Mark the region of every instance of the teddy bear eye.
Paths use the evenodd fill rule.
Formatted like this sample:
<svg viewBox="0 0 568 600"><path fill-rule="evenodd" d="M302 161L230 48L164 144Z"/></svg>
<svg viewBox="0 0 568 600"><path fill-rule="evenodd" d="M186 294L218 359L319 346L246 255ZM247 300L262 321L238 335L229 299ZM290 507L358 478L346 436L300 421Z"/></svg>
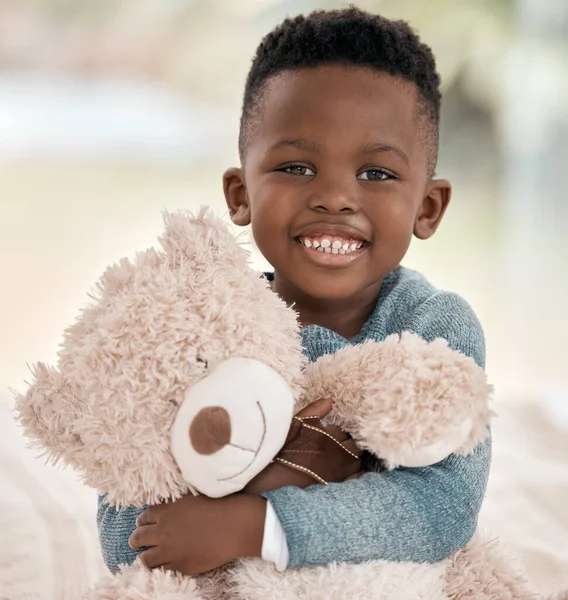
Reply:
<svg viewBox="0 0 568 600"><path fill-rule="evenodd" d="M199 356L196 357L197 362L203 366L206 370L208 367L208 361Z"/></svg>

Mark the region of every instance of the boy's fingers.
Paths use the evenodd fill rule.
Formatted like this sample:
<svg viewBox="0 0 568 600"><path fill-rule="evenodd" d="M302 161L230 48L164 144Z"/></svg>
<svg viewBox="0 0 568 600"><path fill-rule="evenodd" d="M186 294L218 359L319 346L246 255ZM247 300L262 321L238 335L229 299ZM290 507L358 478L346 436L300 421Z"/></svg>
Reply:
<svg viewBox="0 0 568 600"><path fill-rule="evenodd" d="M140 555L140 559L145 566L149 569L154 569L154 568L163 566L168 563L165 558L161 549L157 547L153 547L143 551Z"/></svg>
<svg viewBox="0 0 568 600"><path fill-rule="evenodd" d="M128 542L130 548L134 549L139 549L145 547L149 547L155 545L156 541L155 528L151 525L144 525L137 528L131 535Z"/></svg>
<svg viewBox="0 0 568 600"><path fill-rule="evenodd" d="M327 415L331 411L333 404L333 400L332 396L327 396L329 397L322 398L310 404L296 414L297 417L311 417L313 416L321 418Z"/></svg>
<svg viewBox="0 0 568 600"><path fill-rule="evenodd" d="M313 425L322 429L338 441L342 443L350 439L351 439L349 435L337 426L325 426L321 425L321 422L309 422Z"/></svg>
<svg viewBox="0 0 568 600"><path fill-rule="evenodd" d="M153 513L152 509L148 508L139 515L136 520L136 526L139 527L156 523L156 520Z"/></svg>
<svg viewBox="0 0 568 600"><path fill-rule="evenodd" d="M361 449L357 447L356 442L352 439L346 439L348 440L342 442L342 445L348 450L352 453L359 458L361 457L362 453Z"/></svg>

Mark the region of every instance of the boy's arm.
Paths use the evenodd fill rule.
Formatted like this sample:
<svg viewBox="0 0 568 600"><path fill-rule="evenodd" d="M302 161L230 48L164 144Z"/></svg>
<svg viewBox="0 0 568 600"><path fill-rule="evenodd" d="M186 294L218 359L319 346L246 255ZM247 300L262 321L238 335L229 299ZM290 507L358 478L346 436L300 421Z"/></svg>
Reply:
<svg viewBox="0 0 568 600"><path fill-rule="evenodd" d="M359 479L326 486L313 486L304 490L290 487L264 494L270 501L285 531L289 554L288 568L324 565L334 561L354 563L380 559L394 561L435 562L445 558L468 543L476 529L478 516L486 487L491 455L491 444L489 440L468 457L452 456L435 466L416 469L403 469L379 473L367 473Z"/></svg>
<svg viewBox="0 0 568 600"><path fill-rule="evenodd" d="M380 473L367 473L358 479L326 486L313 486L306 489L287 487L265 494L276 514L269 535L264 537L262 556L277 563L278 569L324 565L334 562L358 562L381 559L394 561L433 562L441 560L467 544L474 532L485 489L491 454L491 444L489 440L468 457L451 457L435 466L417 469L403 469ZM129 545L129 537L136 528L136 518L143 510L127 507L119 511L107 505L101 497L98 516L99 533L104 560L111 572L116 573L120 564L130 564L144 548L132 550ZM279 534L281 526L285 536Z"/></svg>
<svg viewBox="0 0 568 600"><path fill-rule="evenodd" d="M441 560L467 544L476 529L478 516L485 493L491 460L491 439L468 457L451 456L435 466L413 469L399 469L391 472L369 473L356 480L325 486L314 486L304 490L288 487L264 494L270 501L285 531L289 552L289 567L313 566L342 561L353 563L379 559L397 561L430 562ZM404 329L412 331L429 341L440 337L445 338L453 349L473 358L480 367L485 367L485 344L481 325L467 302L455 294L440 292L429 299L415 312L411 321L404 324Z"/></svg>

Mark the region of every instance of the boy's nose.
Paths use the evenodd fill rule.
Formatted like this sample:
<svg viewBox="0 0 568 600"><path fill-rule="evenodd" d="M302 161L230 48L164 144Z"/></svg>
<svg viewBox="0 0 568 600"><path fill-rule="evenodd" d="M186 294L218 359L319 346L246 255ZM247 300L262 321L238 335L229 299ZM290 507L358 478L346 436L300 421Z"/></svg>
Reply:
<svg viewBox="0 0 568 600"><path fill-rule="evenodd" d="M359 211L359 205L355 190L352 185L348 185L345 181L340 181L334 180L321 185L318 189L314 191L309 203L311 209L319 212L334 213L350 213Z"/></svg>

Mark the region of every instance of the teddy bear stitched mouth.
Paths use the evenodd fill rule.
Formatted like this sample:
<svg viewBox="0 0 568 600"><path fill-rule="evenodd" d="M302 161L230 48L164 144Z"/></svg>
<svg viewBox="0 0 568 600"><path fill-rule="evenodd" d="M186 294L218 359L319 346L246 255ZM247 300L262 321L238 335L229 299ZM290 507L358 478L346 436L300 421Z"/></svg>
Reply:
<svg viewBox="0 0 568 600"><path fill-rule="evenodd" d="M252 450L233 444L229 444L237 448L251 452L254 452L254 455L250 462L240 471L231 476L224 478L220 478L216 481L228 481L237 477L249 469L256 459L260 450L262 447L266 434L266 418L260 402L256 401L258 407L262 418L263 432L260 441L256 450Z"/></svg>

